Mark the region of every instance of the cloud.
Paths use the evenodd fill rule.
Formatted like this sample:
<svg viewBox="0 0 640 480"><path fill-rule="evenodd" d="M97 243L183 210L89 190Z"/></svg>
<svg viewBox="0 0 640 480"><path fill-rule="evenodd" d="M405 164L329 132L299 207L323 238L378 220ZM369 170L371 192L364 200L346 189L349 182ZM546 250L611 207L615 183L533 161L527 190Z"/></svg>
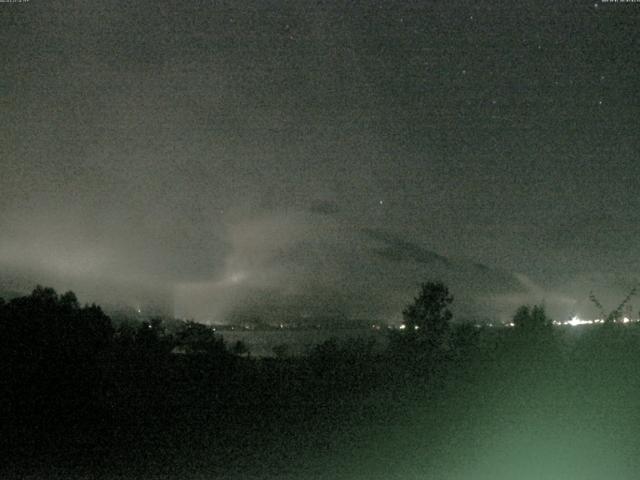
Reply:
<svg viewBox="0 0 640 480"><path fill-rule="evenodd" d="M194 221L184 218L185 211L162 207L139 224L129 220L100 236L84 227L78 220L82 215L50 215L39 223L13 221L12 235L0 243L0 259L6 267L9 261L18 262L13 274L4 273L5 280L19 271L34 283L48 283L61 290L74 289L86 301L164 304L178 316L219 323L235 318L259 317L268 322L304 318L311 322L324 318L368 318L372 320L399 321L402 308L411 300L421 281L441 280L448 284L455 296L455 310L458 318L491 318L509 315L515 303L537 298L533 286L512 273L467 259L447 257L396 230L345 221L341 215L319 214L310 210L273 208L256 213L240 208L228 210L225 221L214 222L209 230L195 229ZM321 211L335 211L333 204L323 205ZM162 213L169 214L169 220L163 219Z"/></svg>
<svg viewBox="0 0 640 480"><path fill-rule="evenodd" d="M374 240L383 244L383 248L374 249L374 254L391 261L401 262L404 261L411 261L428 265L435 262L439 262L445 265L450 265L450 261L445 257L402 238L398 235L381 229L366 228L362 230L365 235Z"/></svg>
<svg viewBox="0 0 640 480"><path fill-rule="evenodd" d="M456 298L455 308L459 318L494 317L505 302L501 299L489 303L485 297L498 293L525 294L526 288L518 278L508 272L462 259L451 259L384 229L359 226L341 222L330 216L319 216L306 211L269 212L240 222L229 228L231 248L220 275L210 282L183 283L176 288L176 305L180 316L193 316L205 321L222 322L232 319L251 318L273 323L284 320L317 322L321 319L351 318L400 322L402 308L411 300L421 281L441 280L449 285Z"/></svg>

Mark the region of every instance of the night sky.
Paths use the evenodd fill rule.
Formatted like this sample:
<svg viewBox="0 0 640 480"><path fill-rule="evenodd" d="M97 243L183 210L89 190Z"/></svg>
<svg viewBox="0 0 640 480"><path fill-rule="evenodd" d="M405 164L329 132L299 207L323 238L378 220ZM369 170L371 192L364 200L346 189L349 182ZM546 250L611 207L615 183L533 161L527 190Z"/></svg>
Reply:
<svg viewBox="0 0 640 480"><path fill-rule="evenodd" d="M32 0L26 3L1 3L0 148L0 289L24 291L38 282L77 291L81 300L132 305L162 305L176 315L216 322L256 315L266 320L332 317L396 320L422 280L443 279L455 295L458 318L507 318L523 302L543 302L554 316L590 315L588 295L592 289L613 309L640 273L640 134L640 4L581 1L496 2L292 1L65 2Z"/></svg>

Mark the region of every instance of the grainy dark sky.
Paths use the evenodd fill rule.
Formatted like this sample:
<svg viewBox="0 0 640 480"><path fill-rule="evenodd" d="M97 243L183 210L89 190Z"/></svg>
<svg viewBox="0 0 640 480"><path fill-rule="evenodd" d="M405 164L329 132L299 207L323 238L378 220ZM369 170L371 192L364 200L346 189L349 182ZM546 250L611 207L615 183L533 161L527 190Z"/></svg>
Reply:
<svg viewBox="0 0 640 480"><path fill-rule="evenodd" d="M616 300L633 282L640 268L640 198L638 194L640 128L640 4L584 1L469 2L354 1L260 1L98 2L35 1L0 4L2 51L0 86L0 279L5 288L22 288L34 282L48 282L60 289L74 288L87 299L136 304L164 301L179 314L218 322L233 314L259 314L267 318L332 315L396 319L418 282L437 277L450 283L462 315L508 316L521 301L544 301L557 316L584 312L591 288Z"/></svg>

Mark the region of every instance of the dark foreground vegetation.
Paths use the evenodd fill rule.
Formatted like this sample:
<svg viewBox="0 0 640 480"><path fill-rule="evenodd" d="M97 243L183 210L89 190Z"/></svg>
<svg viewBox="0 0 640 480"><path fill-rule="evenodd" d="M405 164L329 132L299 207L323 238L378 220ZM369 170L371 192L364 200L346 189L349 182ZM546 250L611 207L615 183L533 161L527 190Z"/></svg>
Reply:
<svg viewBox="0 0 640 480"><path fill-rule="evenodd" d="M443 284L427 283L404 312L406 330L392 334L384 352L367 340L331 341L316 346L304 357L288 357L282 348L276 358L252 359L240 345L228 346L206 326L190 322L169 328L160 321L115 326L98 306L80 306L73 293L58 295L52 289L38 288L29 296L0 303L0 396L1 452L7 460L0 467L0 478L131 478L202 479L206 478L555 479L632 479L640 469L640 329L635 325L606 324L576 329L554 329L541 307L518 309L512 329L483 329L453 323L449 309L452 299Z"/></svg>

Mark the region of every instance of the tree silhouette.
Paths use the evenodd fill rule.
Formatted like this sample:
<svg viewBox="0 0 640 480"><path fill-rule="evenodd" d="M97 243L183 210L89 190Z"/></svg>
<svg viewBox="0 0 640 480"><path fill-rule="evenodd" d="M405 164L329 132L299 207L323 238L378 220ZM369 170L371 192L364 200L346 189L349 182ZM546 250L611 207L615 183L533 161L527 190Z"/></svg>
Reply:
<svg viewBox="0 0 640 480"><path fill-rule="evenodd" d="M171 351L173 344L170 337L165 335L165 330L161 319L157 318L153 318L148 321L142 322L135 333L135 346L139 353L151 355L162 355Z"/></svg>
<svg viewBox="0 0 640 480"><path fill-rule="evenodd" d="M37 286L29 296L15 298L5 305L4 310L2 330L6 338L10 338L17 356L30 354L33 358L46 358L52 355L70 355L74 356L83 355L93 356L106 348L112 341L114 332L110 318L104 314L100 307L93 305L81 307L74 293L69 291L59 297L54 289Z"/></svg>
<svg viewBox="0 0 640 480"><path fill-rule="evenodd" d="M176 342L187 354L196 354L222 355L227 353L226 347L223 338L216 335L211 327L192 321L187 321L176 333Z"/></svg>
<svg viewBox="0 0 640 480"><path fill-rule="evenodd" d="M90 414L104 387L102 367L113 343L114 331L109 317L96 305L80 306L74 292L68 292L59 296L54 289L37 286L29 296L14 298L0 309L0 383L6 388L5 407L12 417L39 422L64 424Z"/></svg>
<svg viewBox="0 0 640 480"><path fill-rule="evenodd" d="M242 341L241 340L237 340L232 346L231 351L234 355L241 356L246 355L250 355L250 353L249 349L246 344Z"/></svg>
<svg viewBox="0 0 640 480"><path fill-rule="evenodd" d="M449 307L454 300L448 289L442 282L428 282L421 284L419 294L403 311L404 329L399 331L391 332L389 336L389 353L409 369L416 369L415 373L421 375L429 372L434 373L438 371L450 351L451 342L450 325L452 314Z"/></svg>
<svg viewBox="0 0 640 480"><path fill-rule="evenodd" d="M548 330L552 325L552 320L547 315L543 305L535 305L532 307L528 305L522 305L517 310L513 317L513 321L515 328L521 331L531 332Z"/></svg>
<svg viewBox="0 0 640 480"><path fill-rule="evenodd" d="M441 282L428 282L421 284L419 295L415 297L413 303L407 306L403 311L404 324L409 333L414 335L419 338L425 339L434 345L442 343L449 333L452 314L449 307L453 301L453 297L449 292L448 288Z"/></svg>

